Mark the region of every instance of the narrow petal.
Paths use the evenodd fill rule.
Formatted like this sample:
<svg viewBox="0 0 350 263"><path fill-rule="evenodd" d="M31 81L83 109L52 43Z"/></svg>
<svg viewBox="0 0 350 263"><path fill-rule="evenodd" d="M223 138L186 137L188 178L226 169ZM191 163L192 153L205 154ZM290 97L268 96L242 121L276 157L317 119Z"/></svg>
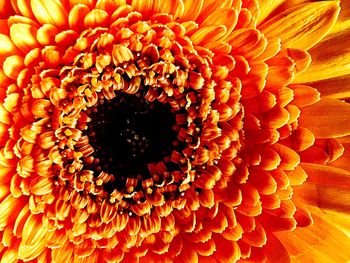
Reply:
<svg viewBox="0 0 350 263"><path fill-rule="evenodd" d="M205 43L209 43L217 40L226 34L226 29L224 26L220 25L216 26L207 26L203 27L197 31L190 37L192 41L195 45L204 45Z"/></svg>
<svg viewBox="0 0 350 263"><path fill-rule="evenodd" d="M286 0L260 0L259 6L260 12L257 22L259 24L272 13L272 11L285 1Z"/></svg>
<svg viewBox="0 0 350 263"><path fill-rule="evenodd" d="M345 99L350 98L350 75L346 75L346 76L337 77L323 80L310 83L311 87L312 86L320 92L322 96L335 99Z"/></svg>
<svg viewBox="0 0 350 263"><path fill-rule="evenodd" d="M148 17L158 12L161 4L159 0L132 0L131 6L134 8L132 9L141 13L146 17Z"/></svg>
<svg viewBox="0 0 350 263"><path fill-rule="evenodd" d="M183 0L184 4L184 12L181 20L184 21L195 21L201 10L203 5L204 0L198 0L194 5L192 0Z"/></svg>
<svg viewBox="0 0 350 263"><path fill-rule="evenodd" d="M220 8L216 10L211 14L202 22L200 26L223 25L226 27L226 33L224 37L230 34L234 28L237 22L238 17L237 12L237 11L232 8Z"/></svg>
<svg viewBox="0 0 350 263"><path fill-rule="evenodd" d="M350 105L346 103L337 100L329 99L324 99L316 103L301 109L302 111L301 115L299 119L299 124L303 127L307 128L314 134L316 138L331 138L343 136L350 134Z"/></svg>
<svg viewBox="0 0 350 263"><path fill-rule="evenodd" d="M260 30L268 37L276 36L282 39L282 45L286 48L309 49L320 41L329 31L333 26L337 18L340 11L339 2L331 1L323 1L321 2L308 3L301 6L296 6L285 11L286 12L281 13L269 20L260 27Z"/></svg>
<svg viewBox="0 0 350 263"><path fill-rule="evenodd" d="M342 232L330 223L326 222L323 218L313 215L315 223L314 225L304 228L299 228L292 232L285 233L281 232L275 235L280 239L290 255L293 262L347 262L350 257L350 250L348 249L350 245L350 239Z"/></svg>
<svg viewBox="0 0 350 263"><path fill-rule="evenodd" d="M166 1L162 1L159 11L161 13L167 13L173 15L174 19L177 20L183 16L185 8L184 4L182 0L170 0Z"/></svg>
<svg viewBox="0 0 350 263"><path fill-rule="evenodd" d="M308 176L308 182L310 183L326 185L337 187L341 188L350 189L350 172L337 168L335 168L323 165L308 163L302 163L301 166L304 169Z"/></svg>
<svg viewBox="0 0 350 263"><path fill-rule="evenodd" d="M312 62L310 66L307 71L297 76L295 80L296 83L308 82L322 80L344 76L350 73L350 25L345 29L330 36L324 40L314 47L309 51L312 57Z"/></svg>

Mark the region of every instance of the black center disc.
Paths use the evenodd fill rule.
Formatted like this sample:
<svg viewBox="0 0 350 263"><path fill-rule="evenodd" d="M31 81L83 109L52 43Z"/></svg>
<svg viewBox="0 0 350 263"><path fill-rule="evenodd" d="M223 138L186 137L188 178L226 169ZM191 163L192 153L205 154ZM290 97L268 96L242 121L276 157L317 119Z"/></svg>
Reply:
<svg viewBox="0 0 350 263"><path fill-rule="evenodd" d="M90 116L92 120L89 125L89 137L90 143L95 150L94 155L97 165L91 168L95 170L102 170L114 175L116 179L111 186L105 186L111 190L116 187L118 189L123 187L127 178L139 178L143 180L153 176L148 173L147 164L159 162L165 157L171 154L172 148L172 144L176 139L176 133L172 130L176 120L168 104L164 104L158 101L149 102L141 96L123 94L119 94L114 100L106 100L90 110Z"/></svg>

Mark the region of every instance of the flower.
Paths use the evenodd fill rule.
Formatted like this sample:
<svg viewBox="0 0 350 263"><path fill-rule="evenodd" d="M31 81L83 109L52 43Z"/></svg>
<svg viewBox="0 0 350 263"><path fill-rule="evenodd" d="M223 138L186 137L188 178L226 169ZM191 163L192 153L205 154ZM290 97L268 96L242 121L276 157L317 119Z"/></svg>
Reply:
<svg viewBox="0 0 350 263"><path fill-rule="evenodd" d="M350 259L349 246L350 168L348 162L350 150L349 61L349 3L344 1L284 1L250 0L219 1L207 0L22 0L6 1L0 4L0 167L0 212L1 262L29 261L34 262L280 262L344 262Z"/></svg>

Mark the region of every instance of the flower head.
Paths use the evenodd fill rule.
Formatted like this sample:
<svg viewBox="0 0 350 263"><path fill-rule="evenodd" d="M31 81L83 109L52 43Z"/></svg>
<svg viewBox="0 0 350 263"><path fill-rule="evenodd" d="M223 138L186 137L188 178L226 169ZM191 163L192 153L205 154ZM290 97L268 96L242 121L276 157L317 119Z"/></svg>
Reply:
<svg viewBox="0 0 350 263"><path fill-rule="evenodd" d="M349 97L349 52L340 50L349 39L348 4L335 1L291 1L237 0L231 1L191 0L39 0L7 1L0 5L0 133L0 230L2 241L0 248L1 261L65 262L260 262L324 260L329 257L336 262L347 261L350 256L346 248L350 242L346 234L349 207L350 169L349 164L350 107L346 101ZM341 253L332 254L337 245Z"/></svg>

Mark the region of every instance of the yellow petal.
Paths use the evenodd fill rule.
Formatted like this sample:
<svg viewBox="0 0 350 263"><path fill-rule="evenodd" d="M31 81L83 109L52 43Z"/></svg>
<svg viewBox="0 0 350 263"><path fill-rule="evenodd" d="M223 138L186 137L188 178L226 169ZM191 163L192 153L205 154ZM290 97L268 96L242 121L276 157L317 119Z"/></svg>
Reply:
<svg viewBox="0 0 350 263"><path fill-rule="evenodd" d="M259 6L260 12L257 22L258 24L260 23L271 14L272 11L277 8L280 4L284 2L286 0L260 0Z"/></svg>
<svg viewBox="0 0 350 263"><path fill-rule="evenodd" d="M15 80L24 66L24 62L22 57L17 55L13 55L11 56L6 58L5 62L4 60L3 68L5 75Z"/></svg>
<svg viewBox="0 0 350 263"><path fill-rule="evenodd" d="M337 100L329 99L321 99L320 101L307 107L301 108L302 113L299 119L299 124L303 127L307 128L314 134L316 138L331 138L344 136L350 134L350 105L346 103Z"/></svg>
<svg viewBox="0 0 350 263"><path fill-rule="evenodd" d="M75 5L71 10L69 14L69 24L71 28L72 29L78 32L82 31L84 28L84 20L90 10L89 9L86 5L78 4L79 5Z"/></svg>
<svg viewBox="0 0 350 263"><path fill-rule="evenodd" d="M109 16L107 12L103 10L99 9L95 9L88 13L84 19L84 25L86 28L105 27L108 25L109 21Z"/></svg>
<svg viewBox="0 0 350 263"><path fill-rule="evenodd" d="M134 11L137 11L143 14L146 18L154 14L158 13L159 9L161 5L160 0L132 0L131 6L132 6Z"/></svg>
<svg viewBox="0 0 350 263"><path fill-rule="evenodd" d="M67 17L68 15L66 10L61 1L57 0L31 0L31 4L32 10L34 14L38 21L42 24L52 24L58 27L66 27L67 25Z"/></svg>
<svg viewBox="0 0 350 263"><path fill-rule="evenodd" d="M197 19L196 20L197 23L201 23L203 21L211 14L216 10L220 8L228 8L232 7L236 9L240 8L241 6L241 1L239 0L234 1L232 0L225 0L221 1L211 0L205 0L207 1L203 1L203 5L201 9L200 13Z"/></svg>
<svg viewBox="0 0 350 263"><path fill-rule="evenodd" d="M0 63L2 63L6 58L7 57L12 54L17 54L15 53L20 52L16 46L15 46L10 37L4 34L0 34Z"/></svg>
<svg viewBox="0 0 350 263"><path fill-rule="evenodd" d="M11 195L8 195L0 204L0 230L4 230L6 226L10 225L15 222L16 219L18 214L20 213L24 199L25 198L15 198Z"/></svg>
<svg viewBox="0 0 350 263"><path fill-rule="evenodd" d="M308 82L328 79L330 78L334 78L350 74L350 24L349 27L336 33L331 35L326 39L322 41L310 50L309 51L312 58L311 64L307 71L297 76L294 83Z"/></svg>
<svg viewBox="0 0 350 263"><path fill-rule="evenodd" d="M224 25L226 28L226 33L224 37L230 34L234 28L237 22L238 16L237 11L232 8L220 8L216 10L211 14L201 23L200 27L206 26L217 25Z"/></svg>
<svg viewBox="0 0 350 263"><path fill-rule="evenodd" d="M17 5L17 7L20 13L25 17L34 18L34 16L30 6L30 0L17 0L16 2L12 1L12 5L13 4Z"/></svg>
<svg viewBox="0 0 350 263"><path fill-rule="evenodd" d="M184 12L185 8L184 4L182 0L171 0L165 1L163 0L160 6L159 12L162 13L167 13L173 15L174 19L178 20L178 19L182 17Z"/></svg>
<svg viewBox="0 0 350 263"><path fill-rule="evenodd" d="M207 26L203 27L197 31L190 37L192 41L195 45L203 45L206 43L210 43L215 41L224 36L226 32L226 28L221 25L217 25L219 26Z"/></svg>
<svg viewBox="0 0 350 263"><path fill-rule="evenodd" d="M18 23L13 25L12 25L10 29L10 35L13 42L19 49L25 53L27 53L31 50L39 46L36 38L37 30L34 26L26 24Z"/></svg>
<svg viewBox="0 0 350 263"><path fill-rule="evenodd" d="M339 2L331 1L323 1L321 2L308 3L303 5L299 5L289 9L281 13L269 20L260 27L260 30L268 37L276 36L282 39L282 45L286 48L309 49L320 41L329 31L333 26L336 21L340 10L339 6Z"/></svg>

